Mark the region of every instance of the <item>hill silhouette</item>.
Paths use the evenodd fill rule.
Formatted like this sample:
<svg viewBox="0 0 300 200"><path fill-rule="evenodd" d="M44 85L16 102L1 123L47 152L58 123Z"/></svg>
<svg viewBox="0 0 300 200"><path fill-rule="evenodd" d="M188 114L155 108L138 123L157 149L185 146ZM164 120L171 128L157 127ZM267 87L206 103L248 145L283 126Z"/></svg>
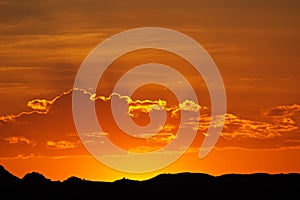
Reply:
<svg viewBox="0 0 300 200"><path fill-rule="evenodd" d="M20 180L19 178L15 176L10 173L1 165L0 166L0 185L3 187L15 186Z"/></svg>
<svg viewBox="0 0 300 200"><path fill-rule="evenodd" d="M164 197L169 198L209 198L213 199L219 197L227 199L262 199L281 198L285 199L294 198L299 198L300 184L300 174L295 173L283 174L269 174L265 173L243 174L227 174L219 176L212 176L207 174L195 173L161 174L148 180L140 181L132 180L124 178L113 182L106 182L86 180L73 176L63 181L53 181L36 172L32 172L27 174L21 179L8 172L4 167L0 165L0 193L2 197L8 195L10 199L14 198L43 199L50 199L93 198L97 197L102 198L106 197L113 198L126 198L137 199L160 198Z"/></svg>

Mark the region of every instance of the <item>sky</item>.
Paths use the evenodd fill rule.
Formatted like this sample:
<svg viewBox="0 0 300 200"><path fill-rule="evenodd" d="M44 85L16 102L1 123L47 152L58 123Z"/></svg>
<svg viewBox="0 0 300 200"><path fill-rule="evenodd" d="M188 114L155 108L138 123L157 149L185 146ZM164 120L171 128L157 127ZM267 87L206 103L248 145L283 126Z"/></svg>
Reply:
<svg viewBox="0 0 300 200"><path fill-rule="evenodd" d="M71 176L77 176L85 179L111 181L125 177L140 180L149 178L161 173L196 172L218 175L229 173L253 173L257 172L276 173L300 172L300 94L299 90L300 80L300 27L299 1L294 0L250 1L230 0L226 1L216 0L156 1L142 1L60 0L38 1L0 0L0 164L17 176L22 177L28 172L37 171L54 180L64 180ZM169 52L159 50L147 49L130 52L120 57L111 64L98 83L97 93L92 93L86 88L73 89L76 74L84 60L99 43L112 36L126 30L141 27L161 27L176 30L194 39L205 49L215 63L223 79L227 100L227 108L223 130L214 148L205 158L199 159L198 154L209 125L211 106L209 93L203 79L195 73L187 61ZM127 151L144 153L158 149L176 138L176 131L181 127L179 119L184 112L201 113L195 138L186 152L170 165L156 171L145 173L127 173L110 168L93 157L81 140L75 126L72 113L72 96L75 93L95 103L98 119L107 137L114 143ZM197 95L198 102L180 102L171 90L160 85L150 84L140 87L128 98L121 94L111 95L114 85L124 72L136 66L154 61L173 67L182 73L191 84ZM143 127L149 123L149 114L151 110L166 110L167 121L159 133L147 139L130 137L117 127L110 110L112 96L128 105L128 113L135 123ZM145 75L139 73L138 77L145 78ZM195 124L198 120L189 122Z"/></svg>

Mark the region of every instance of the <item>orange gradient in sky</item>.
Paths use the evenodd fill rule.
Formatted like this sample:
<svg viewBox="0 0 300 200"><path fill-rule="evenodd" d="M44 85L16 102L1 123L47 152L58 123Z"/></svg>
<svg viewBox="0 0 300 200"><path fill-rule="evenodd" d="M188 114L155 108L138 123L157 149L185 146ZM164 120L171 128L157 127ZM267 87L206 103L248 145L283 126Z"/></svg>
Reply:
<svg viewBox="0 0 300 200"><path fill-rule="evenodd" d="M128 2L118 1L79 0L45 1L38 3L32 0L24 2L12 0L0 1L0 163L14 174L20 177L31 171L37 171L54 180L63 180L71 176L76 176L87 179L111 181L125 177L135 179L146 179L161 173L173 173L186 171L208 173L214 175L229 173L249 173L258 172L277 173L300 172L300 98L299 87L300 83L299 70L300 59L299 54L300 26L299 2L294 0L266 2L256 0L249 2L236 0L222 1L178 1L166 2L156 1L142 2L133 0ZM100 79L96 95L83 90L72 90L75 77L81 63L88 54L98 43L111 36L127 29L146 26L153 26L170 28L188 35L201 44L215 61L223 78L227 95L227 111L224 128L216 145L210 154L202 160L198 158L199 149L209 125L211 104L208 91L204 82L187 61L169 52L159 50L147 49L127 53L113 62ZM109 138L116 144L130 151L139 152L152 151L167 144L176 136L180 112L184 109L188 111L194 110L200 111L200 121L195 139L186 153L170 166L151 173L139 174L124 173L109 168L93 158L83 145L75 128L72 115L72 92L78 92L95 102L99 122L104 126ZM110 97L114 85L125 72L135 66L151 62L161 63L172 67L184 75L190 82L197 95L199 104L193 106L179 102L170 90L160 85L150 84L141 87L132 94L128 112L137 124L146 126L149 122L149 112L154 106L164 105L167 112L167 122L160 133L148 139L137 139L124 134L116 127L110 112Z"/></svg>

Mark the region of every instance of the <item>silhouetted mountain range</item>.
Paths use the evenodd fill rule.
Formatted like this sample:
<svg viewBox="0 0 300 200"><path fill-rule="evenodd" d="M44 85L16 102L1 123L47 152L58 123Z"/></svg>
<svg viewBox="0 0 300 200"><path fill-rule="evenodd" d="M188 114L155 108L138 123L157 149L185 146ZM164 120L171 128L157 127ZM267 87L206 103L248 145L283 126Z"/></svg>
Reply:
<svg viewBox="0 0 300 200"><path fill-rule="evenodd" d="M113 198L126 198L137 199L150 198L161 199L162 197L171 198L198 198L196 199L208 198L213 199L217 197L228 199L270 199L274 198L279 199L299 199L300 195L300 174L293 173L287 174L269 174L265 173L243 174L227 174L219 176L212 176L207 174L195 173L161 174L153 178L147 180L141 181L126 179L122 179L111 182L107 182L84 180L77 177L71 177L63 181L53 181L36 172L32 172L27 174L21 179L8 172L4 167L0 165L0 194L5 197L13 198L44 199L64 199L93 198L102 199L106 197Z"/></svg>

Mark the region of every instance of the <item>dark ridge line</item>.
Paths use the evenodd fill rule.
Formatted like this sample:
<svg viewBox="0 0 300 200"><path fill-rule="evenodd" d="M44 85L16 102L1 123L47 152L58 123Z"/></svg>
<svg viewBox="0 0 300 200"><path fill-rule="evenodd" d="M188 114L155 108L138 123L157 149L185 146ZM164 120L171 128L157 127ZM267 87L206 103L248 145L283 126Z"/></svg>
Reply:
<svg viewBox="0 0 300 200"><path fill-rule="evenodd" d="M78 182L83 181L92 182L111 183L124 181L125 182L141 182L150 181L154 179L158 179L162 178L173 177L177 176L177 178L180 176L200 176L204 177L204 176L212 178L221 178L229 176L233 177L238 176L245 176L243 177L252 176L278 176L280 175L285 176L289 175L300 176L300 173L293 172L285 173L268 173L264 172L246 173L245 174L239 173L230 173L219 175L211 175L206 173L196 172L190 172L168 173L162 173L148 179L143 180L139 180L131 179L124 177L123 178L112 181L90 180L74 176L71 176L64 180L52 180L48 178L47 178L42 174L38 172L34 172L36 171L26 173L22 178L20 178L14 175L4 168L4 166L0 165L0 185L3 180L4 179L8 178L9 180L18 181L26 181L32 179L32 178L50 182ZM300 187L299 190L300 192Z"/></svg>
<svg viewBox="0 0 300 200"><path fill-rule="evenodd" d="M161 199L161 197L186 199L199 197L213 199L217 198L230 199L299 199L300 195L300 173L286 173L272 174L264 173L242 174L226 174L218 176L213 176L208 174L202 173L185 172L179 173L164 173L146 180L133 180L125 178L119 179L111 182L87 180L72 176L63 181L53 181L38 172L31 172L26 174L23 178L19 178L13 175L0 165L0 195L10 197L9 199L76 199L82 199L93 198L101 195L112 198L148 199Z"/></svg>

